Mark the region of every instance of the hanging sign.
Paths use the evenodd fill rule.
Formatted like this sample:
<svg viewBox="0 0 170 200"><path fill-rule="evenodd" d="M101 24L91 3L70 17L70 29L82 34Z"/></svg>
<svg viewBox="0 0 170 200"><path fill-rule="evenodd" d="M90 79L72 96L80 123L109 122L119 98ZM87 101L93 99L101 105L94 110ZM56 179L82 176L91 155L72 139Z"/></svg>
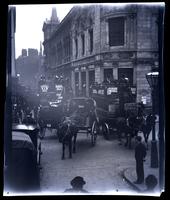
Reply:
<svg viewBox="0 0 170 200"><path fill-rule="evenodd" d="M61 85L55 85L56 90L59 91L57 90L62 90L63 88L63 86Z"/></svg>
<svg viewBox="0 0 170 200"><path fill-rule="evenodd" d="M48 85L44 84L45 85L41 85L42 92L47 92L49 87Z"/></svg>

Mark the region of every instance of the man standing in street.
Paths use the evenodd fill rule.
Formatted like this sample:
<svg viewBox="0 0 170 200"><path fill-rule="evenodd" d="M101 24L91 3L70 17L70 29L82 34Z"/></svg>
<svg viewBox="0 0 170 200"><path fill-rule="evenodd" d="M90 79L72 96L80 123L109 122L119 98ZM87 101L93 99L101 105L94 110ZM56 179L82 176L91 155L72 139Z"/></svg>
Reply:
<svg viewBox="0 0 170 200"><path fill-rule="evenodd" d="M137 180L133 183L138 184L142 184L144 181L144 167L143 163L146 155L146 148L144 144L142 142L142 137L140 136L136 136L136 140L135 138L137 144L135 148L135 152L136 168Z"/></svg>

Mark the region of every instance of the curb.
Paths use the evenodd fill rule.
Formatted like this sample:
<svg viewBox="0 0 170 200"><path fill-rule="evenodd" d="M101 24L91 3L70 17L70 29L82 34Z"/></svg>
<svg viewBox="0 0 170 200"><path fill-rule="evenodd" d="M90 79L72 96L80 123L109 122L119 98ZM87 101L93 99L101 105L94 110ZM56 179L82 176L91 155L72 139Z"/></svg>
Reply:
<svg viewBox="0 0 170 200"><path fill-rule="evenodd" d="M136 191L139 192L141 192L141 189L138 187L131 181L125 176L125 173L128 168L127 168L123 170L121 174L121 175L126 182Z"/></svg>

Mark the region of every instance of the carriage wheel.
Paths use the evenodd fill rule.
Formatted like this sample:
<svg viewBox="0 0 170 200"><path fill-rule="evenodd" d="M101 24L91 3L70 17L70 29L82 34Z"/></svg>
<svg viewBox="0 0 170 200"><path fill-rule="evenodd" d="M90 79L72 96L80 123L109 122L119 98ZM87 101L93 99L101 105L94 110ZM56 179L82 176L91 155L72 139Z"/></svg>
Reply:
<svg viewBox="0 0 170 200"><path fill-rule="evenodd" d="M91 137L91 142L92 146L95 146L97 137L98 127L97 123L98 122L94 121L92 126Z"/></svg>
<svg viewBox="0 0 170 200"><path fill-rule="evenodd" d="M104 123L102 126L102 132L104 136L105 139L108 140L110 139L110 134L109 127L107 123Z"/></svg>

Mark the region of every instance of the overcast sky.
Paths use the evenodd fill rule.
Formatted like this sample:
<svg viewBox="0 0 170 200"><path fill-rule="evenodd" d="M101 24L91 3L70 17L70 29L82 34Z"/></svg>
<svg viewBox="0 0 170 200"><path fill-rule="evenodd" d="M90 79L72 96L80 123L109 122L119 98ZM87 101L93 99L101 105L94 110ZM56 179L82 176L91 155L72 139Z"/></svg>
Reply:
<svg viewBox="0 0 170 200"><path fill-rule="evenodd" d="M16 5L16 26L15 41L16 59L21 53L22 49L34 48L39 50L40 48L40 41L43 42L43 32L42 30L43 24L46 18L50 19L52 11L52 7L56 7L58 17L60 21L63 19L74 5L75 4L54 4L56 5L50 4L51 5L44 4L46 5L40 4L42 5Z"/></svg>
<svg viewBox="0 0 170 200"><path fill-rule="evenodd" d="M39 50L40 48L40 40L42 43L44 39L43 36L43 32L42 30L43 24L46 19L50 19L52 11L52 7L56 7L57 13L57 15L60 21L66 16L73 6L78 5L76 4L38 4L40 5L33 4L35 5L16 5L16 23L15 44L15 48L16 52L15 53L15 57L18 58L21 54L22 49L34 48ZM86 5L90 5L88 4L78 4L83 6ZM123 5L121 2L120 4L116 4L119 5Z"/></svg>

